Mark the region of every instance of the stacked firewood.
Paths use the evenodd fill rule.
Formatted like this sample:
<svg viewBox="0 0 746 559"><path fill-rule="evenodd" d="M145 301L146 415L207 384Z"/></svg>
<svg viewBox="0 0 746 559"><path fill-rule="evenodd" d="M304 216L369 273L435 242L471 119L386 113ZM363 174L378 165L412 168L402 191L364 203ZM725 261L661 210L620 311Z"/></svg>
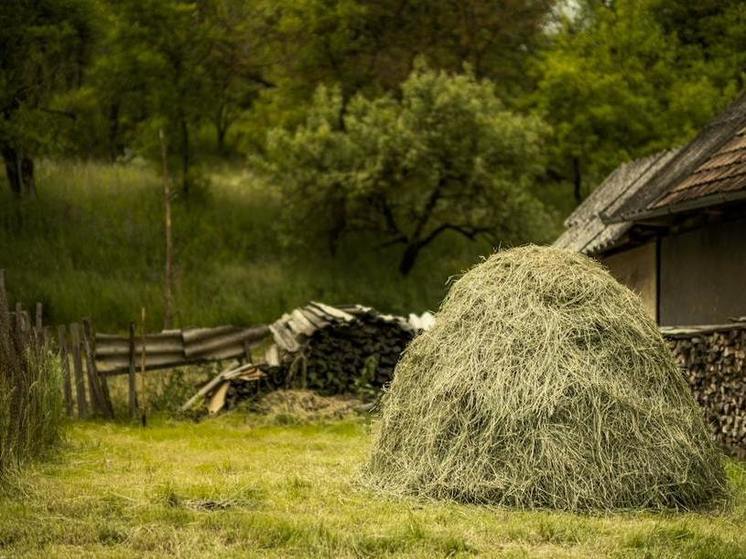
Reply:
<svg viewBox="0 0 746 559"><path fill-rule="evenodd" d="M336 307L314 302L285 315L270 326L276 345L272 350L276 352L275 367L270 376L281 379L285 386L309 388L325 394L356 393L378 390L393 378L393 371L403 350L419 329L432 326L432 317L428 314L418 317L414 315L408 320L402 317L382 314L371 308L358 305ZM273 359L268 357L267 362L272 363Z"/></svg>
<svg viewBox="0 0 746 559"><path fill-rule="evenodd" d="M316 301L285 314L269 326L274 342L266 350L263 358L252 364L235 364L219 375L183 406L187 410L202 397L208 397L208 409L214 413L225 407L232 407L239 402L276 389L305 388L327 395L352 393L362 397L375 396L382 387L393 379L394 368L406 346L417 333L433 327L434 319L430 312L419 315L411 314L408 318L382 314L371 308L358 305L334 307Z"/></svg>
<svg viewBox="0 0 746 559"><path fill-rule="evenodd" d="M287 376L289 383L318 391L324 394L337 394L379 389L393 379L393 372L402 352L414 335L414 330L403 320L382 315L373 310L362 307L358 309L348 309L353 319L335 321L311 334L301 349L287 364Z"/></svg>
<svg viewBox="0 0 746 559"><path fill-rule="evenodd" d="M708 327L685 329L663 329L679 365L682 369L696 399L705 412L705 417L716 440L734 454L742 457L746 456L746 325L727 325L718 327Z"/></svg>

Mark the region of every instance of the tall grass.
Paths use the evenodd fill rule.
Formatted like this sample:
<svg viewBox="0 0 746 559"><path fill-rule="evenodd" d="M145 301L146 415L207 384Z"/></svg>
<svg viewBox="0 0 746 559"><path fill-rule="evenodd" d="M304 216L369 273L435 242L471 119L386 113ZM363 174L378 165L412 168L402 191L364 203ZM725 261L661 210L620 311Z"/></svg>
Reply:
<svg viewBox="0 0 746 559"><path fill-rule="evenodd" d="M240 168L212 169L209 180L186 199L178 196L174 205L176 326L264 323L313 298L333 303L359 303L374 306L385 312L408 313L434 309L444 295L446 281L492 249L488 244L468 241L456 235L440 238L425 252L410 276L402 278L397 271L398 249L378 249L369 239L349 237L334 257L325 248L313 249L286 240L278 226L283 206L275 188ZM160 180L155 169L145 166L43 160L38 166L39 199L14 202L0 178L0 267L6 267L13 297L29 304L41 299L53 323L66 323L91 315L98 330L121 331L146 307L150 329L162 327L163 246Z"/></svg>
<svg viewBox="0 0 746 559"><path fill-rule="evenodd" d="M50 350L41 331L33 330L25 323L22 314L11 315L8 309L2 270L0 270L0 482L8 472L27 460L41 456L59 440L63 413L60 364L58 360Z"/></svg>

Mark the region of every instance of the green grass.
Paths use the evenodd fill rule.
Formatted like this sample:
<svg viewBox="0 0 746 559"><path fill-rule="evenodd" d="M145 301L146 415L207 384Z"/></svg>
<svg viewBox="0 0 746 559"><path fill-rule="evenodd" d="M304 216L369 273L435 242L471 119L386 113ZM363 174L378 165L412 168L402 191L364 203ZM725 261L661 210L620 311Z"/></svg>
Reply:
<svg viewBox="0 0 746 559"><path fill-rule="evenodd" d="M177 325L249 324L271 321L287 310L315 298L333 303L359 303L375 306L386 312L420 312L437 307L444 294L447 278L465 269L491 250L488 244L471 242L456 235L442 237L424 255L409 278L402 278L397 271L398 249L375 249L370 241L349 238L335 258L326 251L285 242L279 226L281 203L275 189L237 167L212 170L208 184L198 187L187 201L179 197L174 206ZM65 323L92 316L99 330L121 331L147 307L150 328L162 327L162 297L163 253L161 201L161 184L155 170L147 166L41 161L38 166L39 199L14 203L2 177L0 182L0 268L6 268L11 299L19 298L28 306L39 300L45 304L50 322Z"/></svg>
<svg viewBox="0 0 746 559"><path fill-rule="evenodd" d="M522 512L467 505L382 498L356 485L356 475L370 445L369 423L357 420L301 425L273 425L260 418L235 413L198 424L156 418L147 429L120 424L78 423L70 427L68 448L52 463L32 465L0 499L0 557L379 557L465 557L478 556L533 557L665 557L730 558L746 556L746 465L730 462L729 477L735 494L733 508L725 513L668 515L633 513L602 516L587 516L550 512Z"/></svg>

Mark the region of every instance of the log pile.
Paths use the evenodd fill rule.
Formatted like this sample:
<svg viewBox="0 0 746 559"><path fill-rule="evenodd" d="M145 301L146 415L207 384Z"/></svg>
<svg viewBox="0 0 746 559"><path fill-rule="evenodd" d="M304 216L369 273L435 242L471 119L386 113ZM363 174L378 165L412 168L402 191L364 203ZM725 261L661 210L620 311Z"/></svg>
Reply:
<svg viewBox="0 0 746 559"><path fill-rule="evenodd" d="M266 349L263 359L254 364L234 365L219 375L184 406L186 410L207 395L209 410L214 413L225 406L232 407L239 402L276 389L299 388L310 389L325 395L346 394L354 393L360 396L373 395L393 378L393 372L402 352L411 339L419 332L430 328L435 323L432 314L412 315L407 318L382 314L369 307L354 305L334 307L316 301L282 316L268 327L274 342Z"/></svg>
<svg viewBox="0 0 746 559"><path fill-rule="evenodd" d="M340 394L379 389L392 380L394 368L402 352L414 335L414 330L405 322L396 318L383 316L370 309L356 309L351 312L353 319L348 321L338 321L318 329L308 338L303 348L288 364L287 370L289 382L325 394Z"/></svg>
<svg viewBox="0 0 746 559"><path fill-rule="evenodd" d="M746 457L746 324L727 325L693 328L662 328L662 332L667 339L696 399L705 411L705 417L715 438L731 453L740 457Z"/></svg>
<svg viewBox="0 0 746 559"><path fill-rule="evenodd" d="M285 385L312 389L324 394L358 393L377 390L393 379L393 371L403 350L419 329L432 325L431 315L426 314L421 317L414 315L408 320L402 317L382 314L371 308L357 305L336 308L320 303L312 303L283 316L270 327L281 355L280 373L284 378Z"/></svg>

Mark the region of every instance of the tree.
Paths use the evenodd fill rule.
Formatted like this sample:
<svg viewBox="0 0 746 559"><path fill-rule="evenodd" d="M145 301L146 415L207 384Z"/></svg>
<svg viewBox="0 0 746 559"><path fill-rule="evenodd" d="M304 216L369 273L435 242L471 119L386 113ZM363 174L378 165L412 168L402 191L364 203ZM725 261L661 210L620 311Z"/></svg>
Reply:
<svg viewBox="0 0 746 559"><path fill-rule="evenodd" d="M564 20L552 38L551 47L544 52L540 65L539 87L534 99L539 112L552 126L555 133L550 152L549 177L555 181L572 183L576 202L580 202L589 185L596 184L622 161L674 146L687 140L743 86L744 56L736 47L737 38L746 39L743 4L736 2L711 2L683 3L676 0L618 0L612 3L589 0L580 4L577 14ZM700 27L705 14L710 25Z"/></svg>
<svg viewBox="0 0 746 559"><path fill-rule="evenodd" d="M98 47L88 83L90 97L96 100L99 112L108 123L108 143L112 157L118 156L125 144L139 143L141 150L157 158L157 131L163 127L179 158L183 190L188 192L193 164L195 131L205 124L213 124L218 151L224 154L227 131L241 113L249 108L262 88L273 85L263 76L267 66L259 59L264 53L266 22L256 6L259 1L225 0L101 0L102 17L105 21L105 31Z"/></svg>
<svg viewBox="0 0 746 559"><path fill-rule="evenodd" d="M243 0L209 0L203 7L206 22L209 26L211 48L205 65L207 84L210 94L210 118L216 132L216 145L218 153L225 155L227 150L225 144L228 130L243 112L249 110L261 91L275 86L265 75L271 65L268 52L269 36L275 34L257 2L247 2Z"/></svg>
<svg viewBox="0 0 746 559"><path fill-rule="evenodd" d="M271 25L274 62L272 72L275 81L282 85L262 98L263 124L298 123L304 116L302 110L310 101L317 87L322 84L339 86L345 103L357 93L374 96L389 92L395 95L412 70L417 57L424 56L432 68L459 72L465 63L470 64L476 77L492 79L508 101L514 92L530 88L532 76L526 69L535 53L544 41L544 26L557 0L381 0L374 2L366 0L273 0L263 12Z"/></svg>
<svg viewBox="0 0 746 559"><path fill-rule="evenodd" d="M0 106L0 148L10 189L18 196L35 193L34 168L34 154L53 143L50 132L59 118L74 118L74 114L55 108L53 102L56 94L80 85L84 68L92 40L91 8L87 0L20 0L13 2L4 2L0 7Z"/></svg>
<svg viewBox="0 0 746 559"><path fill-rule="evenodd" d="M210 51L210 33L199 3L179 0L123 0L109 3L112 24L110 28L102 58L98 61L97 74L101 85L122 83L121 68L128 69L124 90L116 95L138 93L136 99L142 104L133 108L140 113L137 120L144 143L157 147L157 130L163 127L168 137L174 139L181 164L182 186L188 191L192 158L192 128L205 119L204 108L209 101L206 64Z"/></svg>
<svg viewBox="0 0 746 559"><path fill-rule="evenodd" d="M281 128L270 132L266 156L259 163L284 190L289 223L301 225L306 235L315 228L325 235L332 252L345 232L372 232L383 246L399 245L403 248L399 268L403 275L411 271L421 251L446 232L474 239L483 235L495 243L525 240L542 236L542 222L548 216L540 203L531 195L530 186L542 169L541 140L545 127L536 118L517 115L504 107L490 82L477 80L471 72L460 75L431 70L420 63L402 86L398 98L388 94L372 100L357 94L345 108L340 90L319 87L306 122L291 133Z"/></svg>

